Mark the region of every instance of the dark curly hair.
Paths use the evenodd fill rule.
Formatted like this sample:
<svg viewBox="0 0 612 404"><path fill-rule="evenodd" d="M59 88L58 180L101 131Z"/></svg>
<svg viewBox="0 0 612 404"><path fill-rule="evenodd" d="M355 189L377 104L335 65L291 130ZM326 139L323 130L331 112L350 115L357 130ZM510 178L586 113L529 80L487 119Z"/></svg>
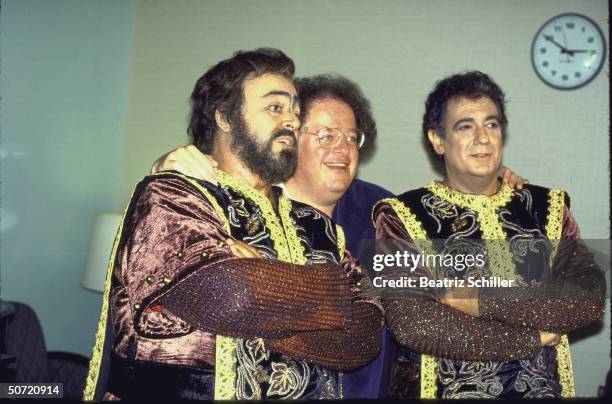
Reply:
<svg viewBox="0 0 612 404"><path fill-rule="evenodd" d="M446 109L448 102L453 99L464 98L474 100L484 97L490 98L496 106L501 119L502 134L505 138L507 125L508 121L505 112L505 95L499 86L487 75L479 71L468 71L467 73L455 74L437 82L433 91L429 94L425 103L425 112L423 116L422 131L426 141L435 157L442 160L444 158L436 153L428 139L428 130L435 130L443 139L446 135L444 125Z"/></svg>
<svg viewBox="0 0 612 404"><path fill-rule="evenodd" d="M360 150L360 155L369 154L375 142L377 134L376 123L373 117L369 100L363 94L359 86L351 80L343 76L336 74L326 74L307 77L297 78L293 81L298 91L302 117L306 117L309 109L313 102L321 99L330 98L344 102L350 106L355 116L356 122L358 129L362 131L365 136L364 144Z"/></svg>
<svg viewBox="0 0 612 404"><path fill-rule="evenodd" d="M217 126L215 119L215 111L217 110L225 116L230 124L237 122L240 118L244 95L243 86L246 80L266 74L280 74L292 80L295 69L294 62L281 51L273 48L261 48L251 51L238 51L230 58L220 62L208 70L196 83L191 96L191 114L190 123L187 131L193 138L194 144L204 153L211 153Z"/></svg>

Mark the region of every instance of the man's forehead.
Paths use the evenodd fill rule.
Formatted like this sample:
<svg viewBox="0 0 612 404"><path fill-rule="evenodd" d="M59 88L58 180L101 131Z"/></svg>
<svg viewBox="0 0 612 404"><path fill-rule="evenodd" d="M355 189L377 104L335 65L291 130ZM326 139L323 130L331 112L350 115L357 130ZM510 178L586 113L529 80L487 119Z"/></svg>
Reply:
<svg viewBox="0 0 612 404"><path fill-rule="evenodd" d="M446 109L447 117L451 118L456 115L484 113L488 115L500 115L496 105L490 97L482 96L477 98L459 97L452 98L447 102Z"/></svg>
<svg viewBox="0 0 612 404"><path fill-rule="evenodd" d="M252 78L247 79L244 84L245 95L259 98L272 95L288 96L293 99L293 98L297 97L297 92L291 80L283 75L275 74L266 74Z"/></svg>

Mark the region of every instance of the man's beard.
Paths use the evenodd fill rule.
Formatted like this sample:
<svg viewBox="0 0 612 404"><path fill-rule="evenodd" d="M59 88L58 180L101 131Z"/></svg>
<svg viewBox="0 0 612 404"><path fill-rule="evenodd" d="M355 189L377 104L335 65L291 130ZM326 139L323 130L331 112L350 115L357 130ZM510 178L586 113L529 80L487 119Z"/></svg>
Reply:
<svg viewBox="0 0 612 404"><path fill-rule="evenodd" d="M249 169L263 181L269 184L273 184L283 182L293 174L296 166L296 153L297 141L294 132L285 129L274 133L266 143L259 143L254 135L250 134L242 117L236 122L232 124L231 141L231 146L240 160L244 162ZM290 135L294 140L294 148L284 148L276 154L273 150L273 141L279 137Z"/></svg>

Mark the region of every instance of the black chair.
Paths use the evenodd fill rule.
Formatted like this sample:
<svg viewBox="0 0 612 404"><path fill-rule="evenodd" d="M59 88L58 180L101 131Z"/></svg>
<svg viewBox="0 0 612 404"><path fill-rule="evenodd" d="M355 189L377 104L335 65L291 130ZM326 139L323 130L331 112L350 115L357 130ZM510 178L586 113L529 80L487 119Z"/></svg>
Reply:
<svg viewBox="0 0 612 404"><path fill-rule="evenodd" d="M3 360L2 372L0 374L0 380L5 382L26 383L63 383L63 392L64 398L80 400L84 386L88 368L89 358L79 354L66 352L47 352L42 328L35 312L26 304L15 302L1 302L5 304L0 317L2 333L0 340L0 347Z"/></svg>

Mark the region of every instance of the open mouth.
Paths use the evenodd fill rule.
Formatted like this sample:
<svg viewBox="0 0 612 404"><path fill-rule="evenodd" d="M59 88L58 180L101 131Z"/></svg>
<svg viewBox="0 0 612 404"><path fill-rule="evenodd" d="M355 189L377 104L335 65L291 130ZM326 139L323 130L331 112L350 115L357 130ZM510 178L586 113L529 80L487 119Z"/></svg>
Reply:
<svg viewBox="0 0 612 404"><path fill-rule="evenodd" d="M326 166L333 169L346 169L348 168L348 164L347 163L331 162L329 163L324 163L325 165Z"/></svg>
<svg viewBox="0 0 612 404"><path fill-rule="evenodd" d="M470 155L475 158L487 158L491 156L491 153L478 153Z"/></svg>
<svg viewBox="0 0 612 404"><path fill-rule="evenodd" d="M280 143L285 146L290 147L294 147L295 145L295 138L292 136L287 135L283 135L283 136L278 137L273 141Z"/></svg>

